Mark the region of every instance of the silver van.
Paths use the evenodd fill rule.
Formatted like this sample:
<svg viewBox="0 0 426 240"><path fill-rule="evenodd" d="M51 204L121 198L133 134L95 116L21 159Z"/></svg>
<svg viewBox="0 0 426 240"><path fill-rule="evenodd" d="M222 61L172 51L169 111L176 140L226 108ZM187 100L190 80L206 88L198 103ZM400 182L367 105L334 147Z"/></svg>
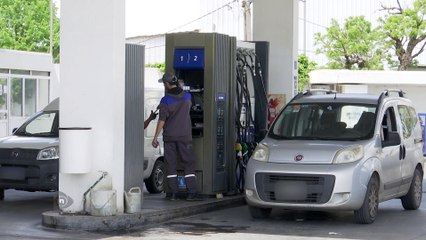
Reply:
<svg viewBox="0 0 426 240"><path fill-rule="evenodd" d="M327 90L309 90L295 96L283 109L272 124L265 139L259 143L248 162L246 173L245 197L252 217L257 218L269 217L272 208L307 210L353 210L356 223L373 223L377 217L379 203L391 199L400 198L404 209L414 210L419 208L422 198L422 186L424 170L423 145L422 133L417 114L410 101L401 90L387 90L378 95L356 94L341 94Z"/></svg>
<svg viewBox="0 0 426 240"><path fill-rule="evenodd" d="M28 191L58 191L59 161L59 97L50 103L41 111L37 113L15 130L11 136L0 138L0 200L4 199L4 193L5 189L12 189ZM144 171L143 175L146 189L151 193L159 193L163 191L164 177L164 167L163 152L162 148L154 149L145 145L144 160ZM159 104L158 94L153 95L151 93L147 95L157 99L155 107ZM149 129L155 128L155 122L151 122ZM147 108L145 111L145 119L150 115ZM145 130L145 142L151 142L147 136Z"/></svg>

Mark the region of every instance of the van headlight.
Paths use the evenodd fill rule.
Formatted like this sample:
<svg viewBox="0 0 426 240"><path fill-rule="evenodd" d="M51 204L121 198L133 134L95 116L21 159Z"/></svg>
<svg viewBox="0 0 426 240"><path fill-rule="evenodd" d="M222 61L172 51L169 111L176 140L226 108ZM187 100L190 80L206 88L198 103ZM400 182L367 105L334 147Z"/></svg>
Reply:
<svg viewBox="0 0 426 240"><path fill-rule="evenodd" d="M269 157L269 149L266 145L260 144L258 144L255 149L252 155L252 159L258 161L267 162Z"/></svg>
<svg viewBox="0 0 426 240"><path fill-rule="evenodd" d="M59 147L57 146L53 147L51 147L45 148L41 150L40 151L37 156L37 160L50 160L59 159Z"/></svg>
<svg viewBox="0 0 426 240"><path fill-rule="evenodd" d="M353 146L342 149L337 152L333 160L333 164L336 164L349 163L357 161L363 158L364 156L364 154L363 147L360 145L356 146Z"/></svg>

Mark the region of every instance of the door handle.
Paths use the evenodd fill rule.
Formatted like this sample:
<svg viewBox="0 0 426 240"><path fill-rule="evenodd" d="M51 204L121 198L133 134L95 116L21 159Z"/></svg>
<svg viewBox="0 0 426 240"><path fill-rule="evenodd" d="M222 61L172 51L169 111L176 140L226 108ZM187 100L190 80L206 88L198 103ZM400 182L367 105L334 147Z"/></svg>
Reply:
<svg viewBox="0 0 426 240"><path fill-rule="evenodd" d="M406 148L407 147L403 146L403 159L407 158L406 157Z"/></svg>
<svg viewBox="0 0 426 240"><path fill-rule="evenodd" d="M399 158L400 160L404 160L406 156L406 147L404 145L400 145L400 149Z"/></svg>

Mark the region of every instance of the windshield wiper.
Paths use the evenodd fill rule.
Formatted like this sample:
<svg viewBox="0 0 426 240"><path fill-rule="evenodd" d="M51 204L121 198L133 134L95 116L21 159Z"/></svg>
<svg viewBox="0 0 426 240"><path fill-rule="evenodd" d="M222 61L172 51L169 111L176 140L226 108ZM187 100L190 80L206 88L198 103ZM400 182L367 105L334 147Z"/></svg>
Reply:
<svg viewBox="0 0 426 240"><path fill-rule="evenodd" d="M34 135L26 132L15 132L14 135L19 136L32 136Z"/></svg>
<svg viewBox="0 0 426 240"><path fill-rule="evenodd" d="M280 140L291 139L288 137L279 135L271 134L268 136L274 139Z"/></svg>

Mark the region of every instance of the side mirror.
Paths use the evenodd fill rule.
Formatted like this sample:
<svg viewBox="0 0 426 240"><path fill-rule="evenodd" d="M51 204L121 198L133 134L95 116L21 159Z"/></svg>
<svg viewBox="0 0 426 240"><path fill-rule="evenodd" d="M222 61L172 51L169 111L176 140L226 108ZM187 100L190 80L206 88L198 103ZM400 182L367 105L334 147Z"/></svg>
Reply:
<svg viewBox="0 0 426 240"><path fill-rule="evenodd" d="M18 128L16 126L14 129L13 127L12 134L15 133Z"/></svg>
<svg viewBox="0 0 426 240"><path fill-rule="evenodd" d="M387 138L383 141L382 142L382 147L393 146L399 145L401 144L401 140L400 136L398 132L389 132Z"/></svg>

